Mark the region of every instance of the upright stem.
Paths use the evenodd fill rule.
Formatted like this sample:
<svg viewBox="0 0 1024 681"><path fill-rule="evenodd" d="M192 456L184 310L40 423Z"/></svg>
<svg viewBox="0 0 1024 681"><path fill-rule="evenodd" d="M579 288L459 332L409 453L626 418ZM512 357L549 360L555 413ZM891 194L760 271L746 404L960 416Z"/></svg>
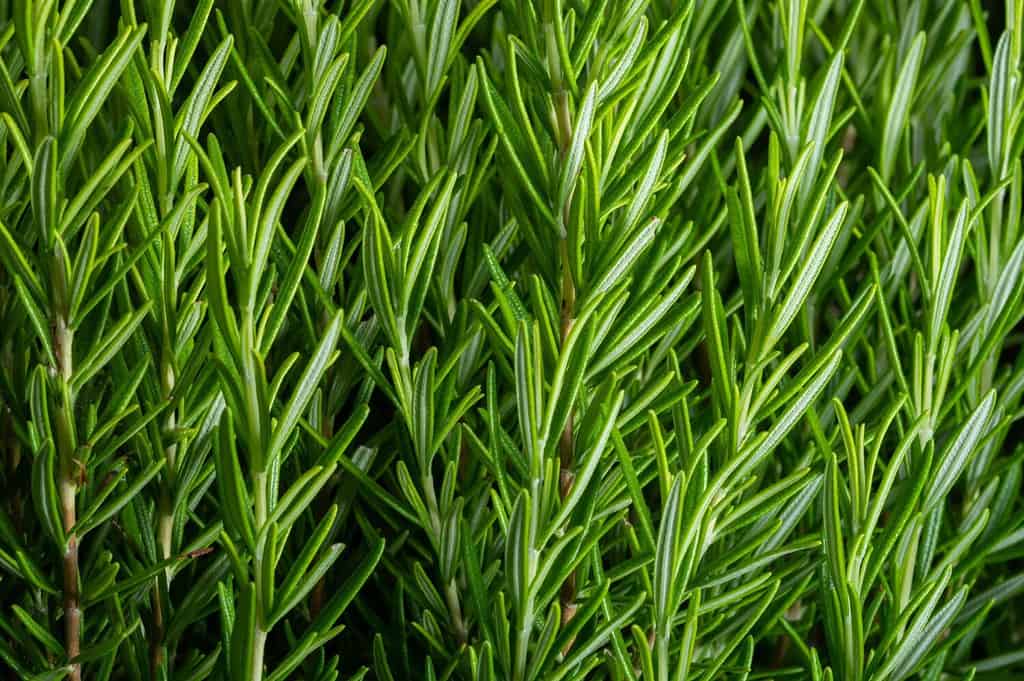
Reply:
<svg viewBox="0 0 1024 681"><path fill-rule="evenodd" d="M568 152L572 136L572 126L567 93L563 85L560 64L556 56L553 28L550 23L544 26L548 44L549 65L554 76L555 86L554 102L557 125L556 132L563 160ZM560 339L563 348L572 329L574 322L576 295L569 255L568 234L563 234L559 244L559 255L562 275ZM571 411L568 420L560 438L559 449L561 467L560 476L560 489L562 500L566 498L572 486L573 476L571 469L574 457L572 436L573 432L573 415ZM562 206L558 207L562 214L562 223L567 231L571 217L572 195L570 195Z"/></svg>
<svg viewBox="0 0 1024 681"><path fill-rule="evenodd" d="M568 152L572 137L572 125L568 94L565 88L560 62L557 56L553 27L550 23L545 26L549 63L555 87L554 100L557 138L563 160ZM561 343L564 348L575 321L576 294L569 254L568 228L570 223L573 198L571 194L560 208L565 231L560 242L560 258L562 277L562 296L560 334ZM575 455L573 439L574 415L571 410L560 438L559 445L560 472L559 483L560 496L563 502L569 496L574 480L573 467ZM560 595L561 623L564 628L574 617L578 608L576 601L577 588L575 571L573 571L563 584ZM574 641L570 640L561 651L564 655L572 646Z"/></svg>
<svg viewBox="0 0 1024 681"><path fill-rule="evenodd" d="M162 558L166 560L171 557L173 534L173 508L171 500L172 486L176 471L176 462L178 451L178 446L175 442L165 446L166 473L167 473L166 483L161 491L158 521L158 539ZM162 393L165 400L169 399L175 387L175 371L169 359L165 358L162 376ZM171 409L164 424L168 432L173 432L177 425L177 414L175 410ZM169 348L172 342L168 335L165 339L165 347Z"/></svg>
<svg viewBox="0 0 1024 681"><path fill-rule="evenodd" d="M309 607L311 620L315 620L321 609L325 598L326 582L326 575L318 581L311 594ZM321 433L325 441L330 441L334 435L333 415L325 405L321 419ZM328 505L329 499L327 493L321 497L319 515L322 518ZM322 334L326 324L326 320L319 326ZM325 404L329 401L324 399Z"/></svg>
<svg viewBox="0 0 1024 681"><path fill-rule="evenodd" d="M172 555L173 527L173 507L171 495L177 452L177 444L170 444L165 449L166 469L167 477L161 489L158 505L157 530L157 539L161 560L167 560ZM154 579L153 600L153 616L154 630L151 642L151 662L153 678L157 678L159 669L164 663L166 658L165 625L166 611L164 600L165 590L161 589L161 580L165 580L169 589L172 571L168 568ZM162 390L164 399L168 398L174 389L175 381L175 372L169 361L165 358L162 376ZM166 420L166 427L169 433L176 427L176 414L172 408ZM165 336L166 347L170 347L170 339Z"/></svg>
<svg viewBox="0 0 1024 681"><path fill-rule="evenodd" d="M260 681L262 677L264 653L267 632L264 628L263 596L262 589L266 588L258 576L262 571L261 558L257 554L254 558L254 572L257 576L255 582L256 586L254 600L254 606L256 610L255 627L253 634L253 640L250 681ZM267 475L265 471L254 472L254 503L256 531L260 533L266 525L268 514Z"/></svg>
<svg viewBox="0 0 1024 681"><path fill-rule="evenodd" d="M73 344L73 331L69 328L66 317L58 312L54 324L54 341L60 393L59 406L56 415L56 442L59 459L58 485L63 527L66 535L63 559L63 608L66 653L71 660L80 654L81 629L80 582L78 552L78 539L72 531L77 521L76 496L80 463L76 460L73 427L73 408L70 392L70 385L73 368L72 350ZM68 679L72 681L81 681L80 664L73 664Z"/></svg>
<svg viewBox="0 0 1024 681"><path fill-rule="evenodd" d="M562 298L560 332L560 341L564 348L575 321L574 313L575 303L575 290L569 265L567 241L563 239L560 245L562 265ZM572 468L574 460L573 430L574 424L573 413L571 412L559 440L560 470L560 491L563 501L571 490L573 480Z"/></svg>
<svg viewBox="0 0 1024 681"><path fill-rule="evenodd" d="M257 623L253 638L252 661L250 681L262 681L263 661L267 632Z"/></svg>
<svg viewBox="0 0 1024 681"><path fill-rule="evenodd" d="M267 480L267 475L265 471L254 472L254 495L255 519L257 531L260 531L267 522L268 510L268 504L266 484Z"/></svg>
<svg viewBox="0 0 1024 681"><path fill-rule="evenodd" d="M77 538L73 535L68 535L63 562L64 591L65 647L69 659L75 659L80 654L81 620L79 581L78 550ZM68 677L71 681L81 681L81 665L75 662L71 667L71 671ZM73 505L70 514L65 514L65 525L74 524L75 515Z"/></svg>
<svg viewBox="0 0 1024 681"><path fill-rule="evenodd" d="M575 456L573 435L574 423L574 414L571 410L559 442L560 474L559 485L560 495L563 503L571 491L574 481L573 465ZM574 324L575 290L569 265L567 240L563 239L561 243L563 278L563 289L561 315L561 342L564 347ZM576 601L577 587L576 574L574 570L564 582L560 593L561 609L561 623L564 628L575 616L578 608ZM569 640L561 652L567 653L575 641Z"/></svg>
<svg viewBox="0 0 1024 681"><path fill-rule="evenodd" d="M153 597L153 618L154 630L152 639L150 643L150 656L152 677L156 678L165 658L165 649L163 640L165 632L165 622L163 602L160 586L160 576L154 579Z"/></svg>

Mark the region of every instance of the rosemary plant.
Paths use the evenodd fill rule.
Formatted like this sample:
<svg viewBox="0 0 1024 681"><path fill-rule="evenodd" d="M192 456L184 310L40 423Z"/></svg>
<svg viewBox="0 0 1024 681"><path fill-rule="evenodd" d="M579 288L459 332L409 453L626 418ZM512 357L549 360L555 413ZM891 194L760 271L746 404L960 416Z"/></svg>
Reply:
<svg viewBox="0 0 1024 681"><path fill-rule="evenodd" d="M1023 1L1019 0L629 0L0 0L0 677L44 680L431 681L997 680L1024 675L1024 353Z"/></svg>

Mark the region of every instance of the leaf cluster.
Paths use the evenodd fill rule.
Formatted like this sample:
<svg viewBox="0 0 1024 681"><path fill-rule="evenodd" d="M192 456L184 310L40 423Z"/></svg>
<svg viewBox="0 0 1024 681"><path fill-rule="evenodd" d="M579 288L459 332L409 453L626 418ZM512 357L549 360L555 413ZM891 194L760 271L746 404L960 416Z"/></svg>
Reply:
<svg viewBox="0 0 1024 681"><path fill-rule="evenodd" d="M780 0L276 0L0 0L0 678L125 680L614 681L1008 679L1022 673L1024 374L1023 88L1024 2Z"/></svg>

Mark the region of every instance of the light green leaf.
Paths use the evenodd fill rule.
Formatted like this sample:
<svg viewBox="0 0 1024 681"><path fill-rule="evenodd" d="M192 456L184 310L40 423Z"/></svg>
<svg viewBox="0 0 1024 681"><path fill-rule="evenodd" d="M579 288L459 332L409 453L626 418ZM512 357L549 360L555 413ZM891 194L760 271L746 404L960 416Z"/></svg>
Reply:
<svg viewBox="0 0 1024 681"><path fill-rule="evenodd" d="M990 391L959 430L956 436L945 448L938 461L938 466L931 476L922 508L924 512L931 510L944 499L975 452L980 441L985 437L995 405L996 391Z"/></svg>
<svg viewBox="0 0 1024 681"><path fill-rule="evenodd" d="M899 72L893 91L890 96L880 148L879 172L886 185L892 178L898 153L901 147L903 137L907 127L908 117L914 98L925 45L925 34L922 32L917 35Z"/></svg>

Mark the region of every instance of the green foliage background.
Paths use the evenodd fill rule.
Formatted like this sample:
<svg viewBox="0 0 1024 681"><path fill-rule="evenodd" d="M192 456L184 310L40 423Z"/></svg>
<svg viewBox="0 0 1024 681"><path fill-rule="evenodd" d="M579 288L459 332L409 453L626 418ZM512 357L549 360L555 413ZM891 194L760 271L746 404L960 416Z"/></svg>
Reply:
<svg viewBox="0 0 1024 681"><path fill-rule="evenodd" d="M1013 679L1024 673L1022 442L1024 255L1022 154L1024 3L950 0L0 0L0 678L59 679L610 681Z"/></svg>

